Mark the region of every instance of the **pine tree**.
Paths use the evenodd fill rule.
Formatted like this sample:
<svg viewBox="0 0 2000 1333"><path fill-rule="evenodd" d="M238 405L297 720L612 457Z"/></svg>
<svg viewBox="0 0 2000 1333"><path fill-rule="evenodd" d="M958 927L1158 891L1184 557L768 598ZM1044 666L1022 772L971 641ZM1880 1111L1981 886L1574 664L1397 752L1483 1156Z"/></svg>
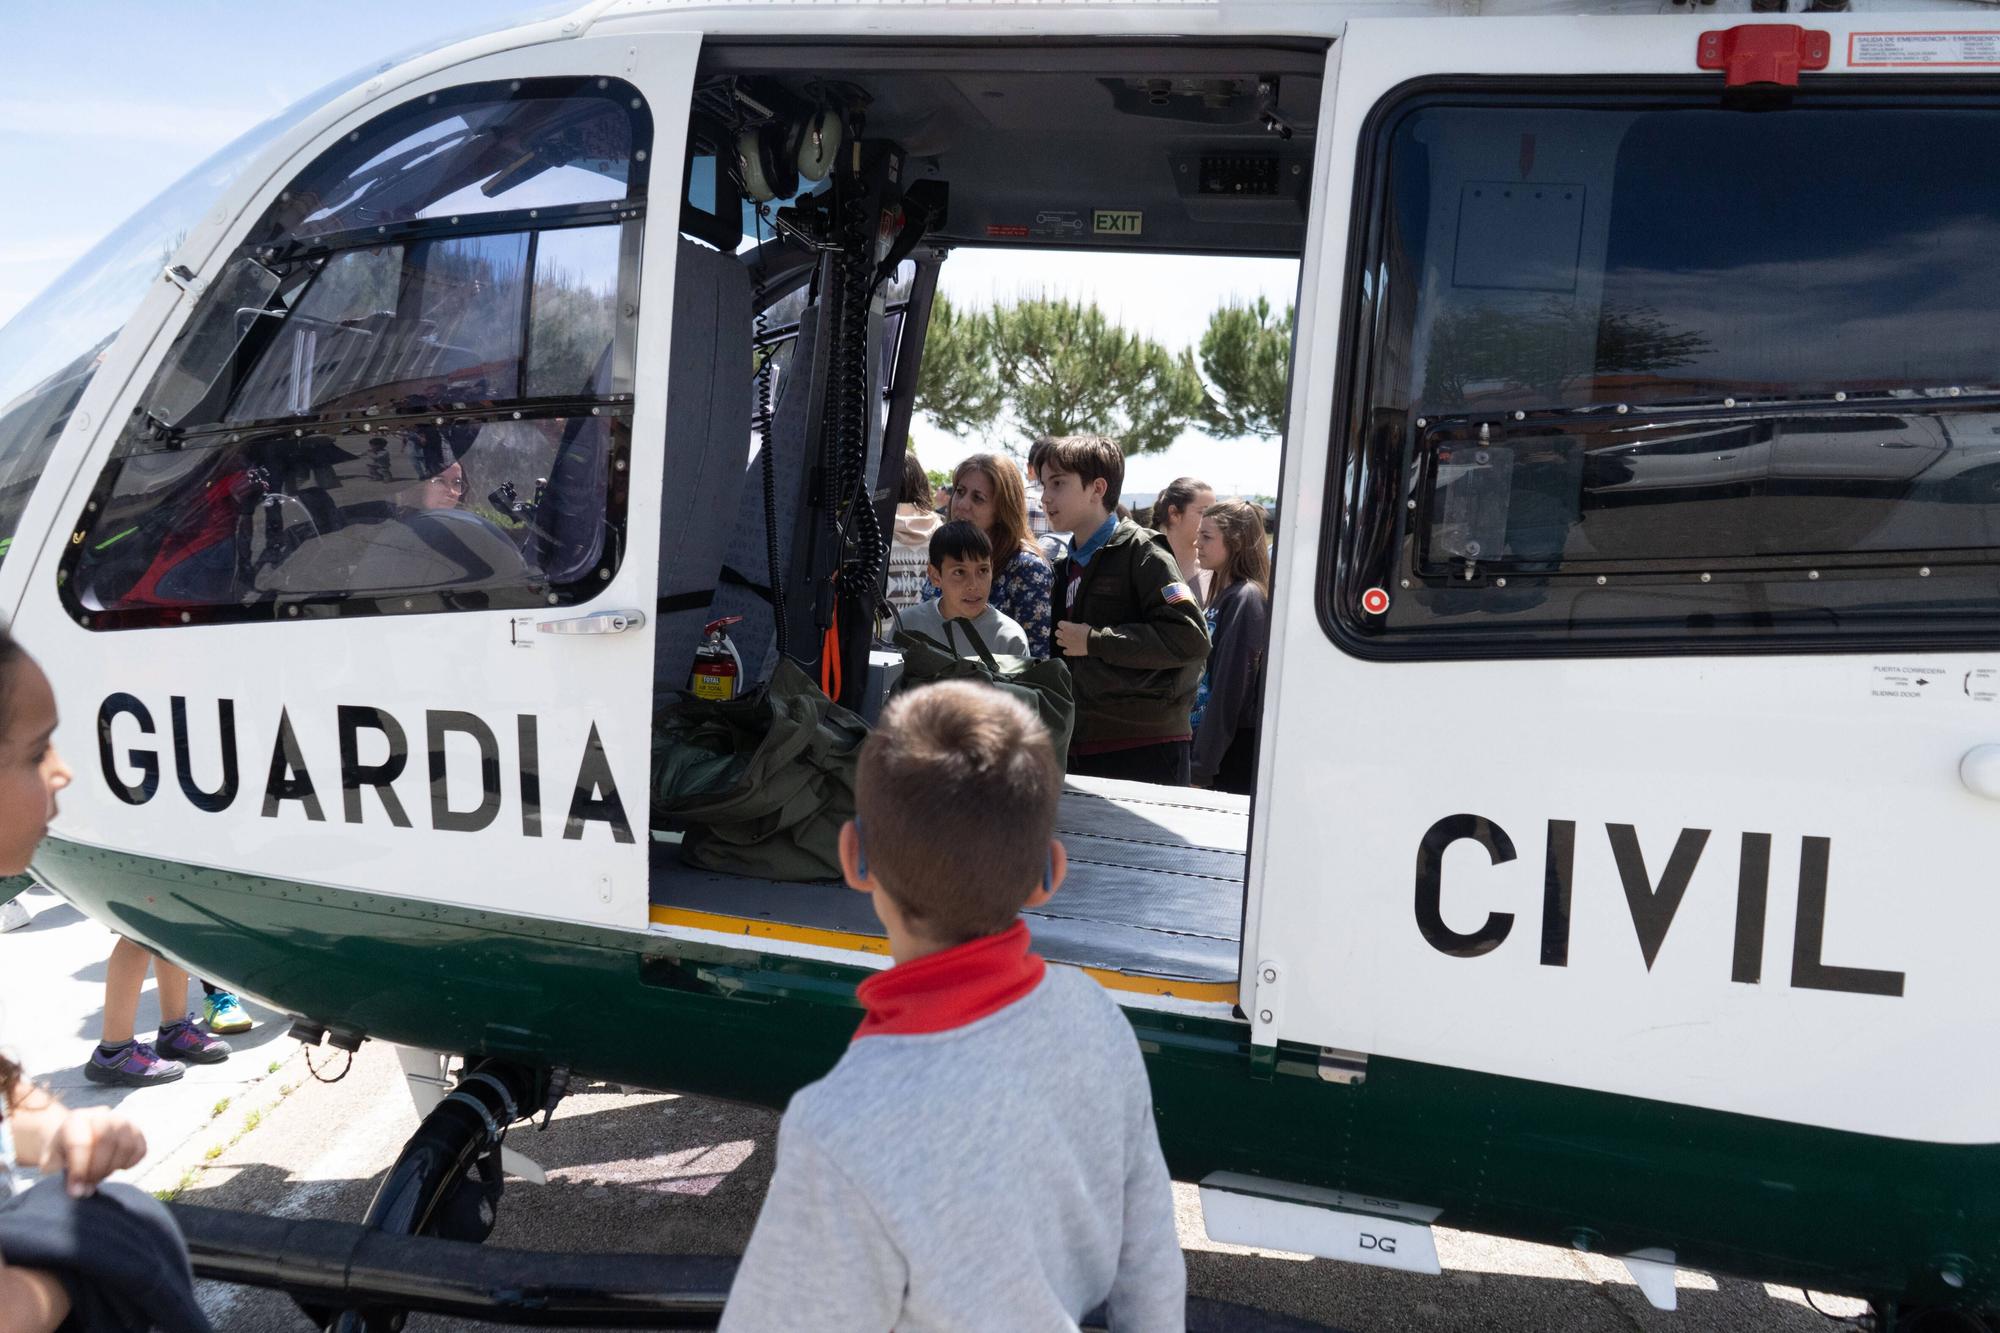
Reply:
<svg viewBox="0 0 2000 1333"><path fill-rule="evenodd" d="M1260 295L1252 305L1231 302L1214 311L1200 343L1201 366L1213 391L1205 415L1206 424L1218 435L1274 438L1283 433L1294 322L1294 308L1288 305L1282 314L1275 317L1267 300Z"/></svg>

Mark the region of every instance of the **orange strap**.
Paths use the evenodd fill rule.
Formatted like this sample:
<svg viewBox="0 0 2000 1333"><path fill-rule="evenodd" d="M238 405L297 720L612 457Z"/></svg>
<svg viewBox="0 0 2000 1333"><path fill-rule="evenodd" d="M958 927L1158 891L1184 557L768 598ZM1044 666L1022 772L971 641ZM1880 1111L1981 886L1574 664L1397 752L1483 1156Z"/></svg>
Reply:
<svg viewBox="0 0 2000 1333"><path fill-rule="evenodd" d="M837 700L842 689L842 667L840 657L840 642L837 605L822 644L820 686L829 699Z"/></svg>

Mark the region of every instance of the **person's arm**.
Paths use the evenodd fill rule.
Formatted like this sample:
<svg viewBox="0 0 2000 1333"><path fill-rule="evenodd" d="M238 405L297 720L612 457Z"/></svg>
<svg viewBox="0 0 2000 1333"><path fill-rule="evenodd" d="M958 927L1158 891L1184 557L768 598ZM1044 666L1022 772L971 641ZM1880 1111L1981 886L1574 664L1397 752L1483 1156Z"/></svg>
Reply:
<svg viewBox="0 0 2000 1333"><path fill-rule="evenodd" d="M873 1206L790 1114L780 1124L775 1173L751 1238L733 1282L720 1326L723 1333L815 1333L827 1329L893 1329L901 1310L908 1279L906 1262L890 1239Z"/></svg>
<svg viewBox="0 0 2000 1333"><path fill-rule="evenodd" d="M1194 738L1189 761L1192 785L1209 786L1244 721L1243 713L1256 685L1267 635L1267 611L1263 596L1254 584L1239 584L1224 593L1224 603L1218 610L1216 633L1209 666L1210 692L1200 725Z"/></svg>
<svg viewBox="0 0 2000 1333"><path fill-rule="evenodd" d="M73 1113L46 1090L23 1081L5 1112L19 1160L38 1163L43 1174L65 1173L72 1197L84 1196L113 1171L136 1164L145 1155L145 1137L128 1118L102 1107ZM58 1279L44 1271L8 1266L0 1255L0 1333L53 1333L71 1312L68 1294Z"/></svg>
<svg viewBox="0 0 2000 1333"><path fill-rule="evenodd" d="M45 1089L24 1082L8 1115L18 1160L37 1164L44 1175L64 1174L71 1197L84 1197L113 1172L138 1164L146 1153L146 1139L131 1119L109 1108L100 1107L71 1111Z"/></svg>
<svg viewBox="0 0 2000 1333"><path fill-rule="evenodd" d="M1123 1228L1118 1267L1107 1303L1111 1328L1118 1333L1181 1333L1186 1323L1186 1266L1177 1235L1172 1186L1158 1141L1149 1084L1135 1048L1133 1054L1135 1091L1128 1096L1127 1166L1123 1202Z"/></svg>
<svg viewBox="0 0 2000 1333"><path fill-rule="evenodd" d="M1023 627L1005 612L995 612L999 625L988 649L997 655L1009 655L1019 657L1032 657L1031 640Z"/></svg>
<svg viewBox="0 0 2000 1333"><path fill-rule="evenodd" d="M1148 543L1132 563L1132 590L1138 602L1142 619L1134 622L1090 629L1086 654L1116 666L1149 669L1169 669L1204 660L1210 647L1204 618L1191 590L1169 602L1166 589L1176 585L1186 589L1177 567L1165 552Z"/></svg>
<svg viewBox="0 0 2000 1333"><path fill-rule="evenodd" d="M1007 600L998 609L1018 624L1025 634L1027 646L1024 655L1037 659L1046 659L1050 654L1050 638L1052 627L1053 570L1049 564L1022 551L1012 559Z"/></svg>
<svg viewBox="0 0 2000 1333"><path fill-rule="evenodd" d="M38 1270L9 1267L0 1256L0 1333L53 1333L67 1317L71 1308L67 1293L60 1282L51 1274Z"/></svg>

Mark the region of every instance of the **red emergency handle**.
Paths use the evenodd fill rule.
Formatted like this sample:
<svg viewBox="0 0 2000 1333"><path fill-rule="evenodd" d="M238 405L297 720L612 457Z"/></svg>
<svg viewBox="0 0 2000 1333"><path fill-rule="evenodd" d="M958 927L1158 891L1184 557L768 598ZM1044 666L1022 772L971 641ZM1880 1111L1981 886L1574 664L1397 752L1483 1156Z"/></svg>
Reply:
<svg viewBox="0 0 2000 1333"><path fill-rule="evenodd" d="M1703 33L1699 39L1697 58L1700 69L1724 71L1726 88L1761 84L1797 87L1801 70L1823 70L1830 60L1831 41L1829 33L1789 24L1747 24Z"/></svg>

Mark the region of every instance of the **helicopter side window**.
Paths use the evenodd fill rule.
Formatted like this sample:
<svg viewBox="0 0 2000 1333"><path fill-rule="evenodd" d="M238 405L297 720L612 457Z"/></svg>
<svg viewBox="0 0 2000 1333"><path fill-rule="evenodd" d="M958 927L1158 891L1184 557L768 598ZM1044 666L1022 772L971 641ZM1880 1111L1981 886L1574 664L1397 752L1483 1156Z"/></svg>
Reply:
<svg viewBox="0 0 2000 1333"><path fill-rule="evenodd" d="M560 79L462 90L409 103L350 134L279 193L190 317L120 440L62 567L63 598L82 624L103 628L281 617L536 606L586 600L609 580L623 547L623 459L629 446L648 134L644 102L622 81Z"/></svg>
<svg viewBox="0 0 2000 1333"><path fill-rule="evenodd" d="M1351 404L1330 510L1355 515L1334 537L1326 626L1359 656L1500 656L1627 651L1846 649L1884 643L1992 648L2000 636L2000 374L1984 331L2000 295L2000 178L1962 165L1986 157L2000 125L2000 98L1968 97L1946 106L1889 93L1806 99L1759 116L1716 105L1712 90L1585 102L1525 86L1518 91L1422 89L1378 110L1367 188L1368 240Z"/></svg>

